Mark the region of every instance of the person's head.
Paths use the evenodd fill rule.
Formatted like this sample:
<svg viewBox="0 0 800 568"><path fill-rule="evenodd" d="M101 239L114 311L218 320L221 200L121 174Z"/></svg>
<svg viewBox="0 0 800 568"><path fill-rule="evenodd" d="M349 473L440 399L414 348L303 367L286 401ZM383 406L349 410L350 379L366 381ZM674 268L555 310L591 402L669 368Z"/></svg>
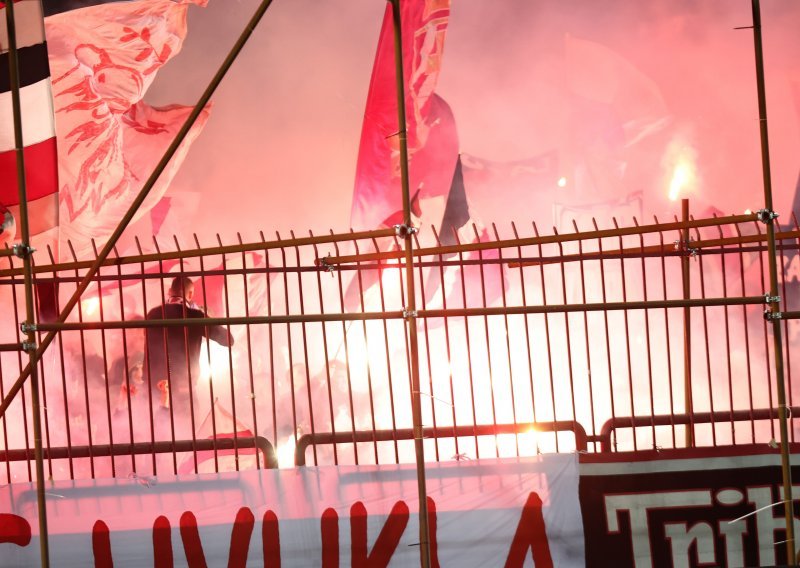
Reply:
<svg viewBox="0 0 800 568"><path fill-rule="evenodd" d="M178 276L172 280L169 291L171 297L182 297L187 302L191 302L194 294L194 284L191 279L185 276Z"/></svg>

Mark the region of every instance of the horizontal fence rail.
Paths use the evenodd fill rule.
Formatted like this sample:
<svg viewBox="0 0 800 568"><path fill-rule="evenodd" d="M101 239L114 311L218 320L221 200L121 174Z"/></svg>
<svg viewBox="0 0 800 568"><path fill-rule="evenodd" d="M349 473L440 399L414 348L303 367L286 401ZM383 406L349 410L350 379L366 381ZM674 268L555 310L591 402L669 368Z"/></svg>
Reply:
<svg viewBox="0 0 800 568"><path fill-rule="evenodd" d="M601 228L591 219L591 229L541 235L535 223L526 229L469 226L441 235L432 227L415 235L416 311L406 309L402 241L393 229L355 233L262 238L248 244L237 234L233 244L170 241L134 242L128 253L107 259L65 323L55 318L94 260L75 257L71 246L61 246L61 259L46 250L35 255L36 333L58 332L38 367L42 393L45 467L51 479L219 471L278 466L414 462L407 323L418 326L425 455L435 460L533 455L543 452L603 452L770 442L777 437L776 390L770 332L763 312L776 300L781 306L788 407L794 408L798 301L800 266L800 228L796 222L778 228L778 264L783 267L779 300L768 295L765 231L755 214L659 223ZM24 296L20 261L10 254L0 258L0 394L4 399L24 368ZM24 386L0 422L0 478L7 482L31 480L33 442L30 385ZM169 308L171 281L178 275L193 280L194 298L179 309ZM794 442L797 412L792 412L790 434Z"/></svg>

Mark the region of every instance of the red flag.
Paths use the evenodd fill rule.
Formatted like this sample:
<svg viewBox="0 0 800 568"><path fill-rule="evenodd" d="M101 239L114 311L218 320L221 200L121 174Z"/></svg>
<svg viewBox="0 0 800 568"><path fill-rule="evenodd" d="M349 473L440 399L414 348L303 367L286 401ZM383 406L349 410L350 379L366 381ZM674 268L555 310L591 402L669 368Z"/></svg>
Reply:
<svg viewBox="0 0 800 568"><path fill-rule="evenodd" d="M418 204L415 214L420 215L419 201L428 197L446 195L449 190L458 152L458 141L452 113L448 105L434 93L440 69L449 14L449 0L402 0L400 4L404 69L411 198ZM400 176L393 26L391 5L387 5L380 36L368 94L358 159L350 225L357 229L371 229L397 222L401 209Z"/></svg>
<svg viewBox="0 0 800 568"><path fill-rule="evenodd" d="M50 76L41 2L37 0L17 0L14 4L14 11L19 79L23 149L27 194L28 221L31 236L53 240L58 223L58 188L55 129ZM10 57L5 3L0 2L0 244L9 243L18 238L20 205L17 181L15 139L12 110L12 91L9 76Z"/></svg>
<svg viewBox="0 0 800 568"><path fill-rule="evenodd" d="M174 105L161 108L152 107L142 101L159 68L180 51L187 30L186 17L189 4L205 5L206 0L138 0L107 4L66 12L49 17L46 22L57 117L57 133L60 147L59 168L63 220L61 238L71 240L79 257L91 256L91 238L103 240L111 234L191 111L190 107ZM209 116L205 110L133 219L146 215L162 197L181 164L193 140L199 133Z"/></svg>

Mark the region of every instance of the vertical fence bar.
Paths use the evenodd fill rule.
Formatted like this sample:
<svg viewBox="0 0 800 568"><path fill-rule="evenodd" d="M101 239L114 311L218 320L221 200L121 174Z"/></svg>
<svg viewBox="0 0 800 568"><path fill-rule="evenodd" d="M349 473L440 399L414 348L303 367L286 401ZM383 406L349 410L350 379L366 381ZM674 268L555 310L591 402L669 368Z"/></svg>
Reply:
<svg viewBox="0 0 800 568"><path fill-rule="evenodd" d="M683 307L683 363L684 385L684 411L690 418L690 422L685 428L685 447L694 447L694 434L691 357L691 313L689 307ZM683 253L681 257L681 264L683 299L687 300L691 297L689 266L689 258L687 254L689 243L689 229L682 229L680 249ZM689 221L689 199L682 199L681 203L682 221L685 223Z"/></svg>
<svg viewBox="0 0 800 568"><path fill-rule="evenodd" d="M511 341L509 330L509 321L508 314L504 314L503 317L507 362L509 373L508 377L513 423L517 425L517 409L514 382ZM500 287L502 303L504 310L508 307L505 278L505 270L503 262L503 249L498 249L498 255L500 262L497 266L499 274ZM519 439L519 434L515 434L514 438L515 444L516 455L520 456ZM492 228L496 242L500 240L496 225L492 222Z"/></svg>
<svg viewBox="0 0 800 568"><path fill-rule="evenodd" d="M425 342L425 352L428 374L428 385L429 391L428 395L431 406L431 410L432 424L435 431L437 427L436 404L436 398L434 388L432 361L430 343L430 331L428 318L425 318L422 323L424 331L423 335ZM420 286L420 298L423 310L427 309L427 300L426 295L424 270L421 262L417 271L419 276ZM439 437L434 435L433 440L435 461L440 462ZM420 248L418 238L414 234L414 243L417 248ZM381 310L385 311L383 304ZM384 320L384 326L387 321Z"/></svg>
<svg viewBox="0 0 800 568"><path fill-rule="evenodd" d="M734 416L734 389L731 358L731 348L730 329L729 306L724 306L725 341L726 345L726 365L729 394L728 401L731 419L730 426L731 444L736 446L736 438ZM727 250L722 245L720 248L720 265L722 280L722 290L724 299L729 297L727 282L726 257ZM717 227L720 239L724 236L722 226Z"/></svg>
<svg viewBox="0 0 800 568"><path fill-rule="evenodd" d="M267 327L268 333L269 355L269 370L271 398L271 408L273 432L273 438L276 449L279 443L279 435L277 419L276 386L274 351L274 340L273 325L268 323ZM271 280L268 272L265 277L266 281L267 309L267 315L272 317L272 295ZM265 249L265 265L270 268L270 262L269 251ZM263 232L259 232L261 241L265 243L265 238Z"/></svg>
<svg viewBox="0 0 800 568"><path fill-rule="evenodd" d="M796 549L794 534L792 486L788 440L788 425L783 366L784 365L780 319L776 315L780 310L780 304L777 300L778 288L774 218L769 151L763 56L761 30L761 13L759 0L752 0L754 49L755 53L761 149L765 208L761 217L766 225L767 234L770 286L769 317L772 325L779 418L780 424L780 436L786 528L786 542L787 562L792 566L797 566Z"/></svg>
<svg viewBox="0 0 800 568"><path fill-rule="evenodd" d="M664 308L665 335L667 372L669 393L670 426L673 449L677 447L676 432L674 417L675 413L674 388L673 374L671 352L671 337L669 321L669 308ZM660 254L662 298L665 302L667 299L666 266L666 255ZM662 251L664 250L664 234L662 230L658 232L660 246ZM654 217L655 223L658 223L658 219Z"/></svg>
<svg viewBox="0 0 800 568"><path fill-rule="evenodd" d="M464 315L464 330L466 342L465 341L466 348L465 352L468 366L468 374L470 390L470 398L472 414L473 431L476 455L476 459L480 457L480 450L477 432L477 409L475 401L475 396L474 377L472 359L472 349L470 333L470 322L469 317ZM459 251L459 271L462 296L462 304L464 308L468 308L464 259L463 252ZM460 244L459 236L456 230L452 229L456 243Z"/></svg>
<svg viewBox="0 0 800 568"><path fill-rule="evenodd" d="M612 420L616 419L616 406L614 394L613 377L613 372L611 356L611 344L610 339L608 311L603 310L606 357L606 368L608 376L609 386L610 407ZM605 261L602 257L603 253L603 243L601 238L597 238L600 258L599 262L600 266L600 274L602 297L603 303L607 302L607 292L605 268ZM599 229L595 218L592 218L593 227L596 232ZM617 448L617 439L615 435L613 448Z"/></svg>
<svg viewBox="0 0 800 568"><path fill-rule="evenodd" d="M703 338L704 342L707 384L709 401L710 425L711 430L712 446L717 446L716 433L716 424L714 418L714 390L712 380L712 376L709 337L709 328L707 315L708 309L704 305L701 310L702 316ZM699 266L699 275L700 297L706 299L706 290L704 264L703 255L697 257ZM699 230L695 232L697 240L700 240ZM685 253L691 255L691 251L687 250Z"/></svg>
<svg viewBox="0 0 800 568"><path fill-rule="evenodd" d="M393 442L395 457L395 462L399 464L399 450L397 437L393 434L397 430L393 380L390 352L389 348L388 323L385 319L382 322L384 337L384 344L386 357L387 373L387 378L389 394L389 401L391 413L391 419L393 435ZM382 273L378 273L378 283L380 298L381 311L386 311L386 305ZM380 250L376 239L372 238L373 246L376 251ZM427 327L426 328L426 342L427 340ZM427 318L424 322L427 324Z"/></svg>
<svg viewBox="0 0 800 568"><path fill-rule="evenodd" d="M150 439L151 443L155 444L155 426L153 402L153 389L151 371L151 358L149 354L149 342L147 341L146 332L142 332L146 334L143 339L144 343L144 350L145 364L143 368L143 377L146 383L148 406L148 416L150 431ZM143 316L146 317L148 313L148 306L146 288L146 282L143 278L141 281L142 291L142 304ZM157 463L155 451L151 453L152 474L157 476ZM140 255L143 253L139 239L135 236L135 243L137 250ZM140 263L140 273L145 274L145 268L144 263Z"/></svg>
<svg viewBox="0 0 800 568"><path fill-rule="evenodd" d="M301 334L303 345L303 350L308 408L308 418L312 436L316 433L313 408L312 390L308 352L308 345L306 324L304 321L301 325ZM305 306L303 290L303 272L299 270L301 263L299 246L294 245L297 269L299 302L300 315L305 315ZM313 446L314 465L319 465L316 445ZM295 239L294 231L290 231L290 238Z"/></svg>
<svg viewBox="0 0 800 568"><path fill-rule="evenodd" d="M531 392L531 421L536 423L536 400L534 382L534 378L531 348L529 322L529 315L524 313L523 317L525 333L525 342L527 354L530 394ZM522 305L527 306L524 263L520 262L519 267L520 285L521 291ZM520 238L514 222L511 225L515 240ZM517 248L517 256L522 259L522 249L519 245ZM539 453L539 440L537 435L535 445L536 452Z"/></svg>
<svg viewBox="0 0 800 568"><path fill-rule="evenodd" d="M483 325L485 341L488 376L492 417L492 423L496 429L497 423L497 419L495 395L494 378L492 359L492 352L489 335L489 320L487 315L483 315ZM484 271L483 252L479 250L478 254L481 295L481 307L486 308L487 304L486 288ZM495 449L496 457L500 458L498 437L495 433ZM474 223L473 222L472 227L477 242L480 242L480 236Z"/></svg>
<svg viewBox="0 0 800 568"><path fill-rule="evenodd" d="M657 437L654 417L656 413L655 406L654 389L650 331L650 310L644 310L645 342L645 348L648 376L649 397L651 424L651 430L653 441L652 447L657 448ZM639 237L640 245L642 284L642 301L648 301L647 275L645 255L644 235L640 233ZM639 226L635 216L633 221L636 226Z"/></svg>
<svg viewBox="0 0 800 568"><path fill-rule="evenodd" d="M245 329L246 335L248 366L248 371L250 392L251 412L253 423L253 436L259 436L256 404L256 396L255 380L253 366L253 351L251 326L248 322ZM246 253L242 251L243 281L244 303L245 316L250 318L249 291L247 261ZM255 453L256 465L256 469L260 469L262 456L257 450ZM241 234L237 231L237 238L239 245L243 244ZM268 266L265 262L266 277L269 278Z"/></svg>
<svg viewBox="0 0 800 568"><path fill-rule="evenodd" d="M594 435L596 427L595 416L594 394L592 370L591 359L591 352L589 340L589 331L588 312L584 311L582 316L584 329L584 354L586 358L586 371L589 400L590 419L591 425L590 433ZM584 242L582 239L577 241L578 245L580 286L582 303L587 304L585 268L583 253L583 246ZM576 221L573 219L573 228L576 233L580 232Z"/></svg>
<svg viewBox="0 0 800 568"><path fill-rule="evenodd" d="M543 314L545 329L545 343L547 351L548 372L552 418L554 424L558 420L555 396L555 381L553 367L552 352L553 352L550 334L550 314ZM542 292L542 304L547 306L547 288L544 271L544 263L539 263L541 294ZM559 437L554 428L553 432L555 440L555 452L559 453ZM543 257L543 252L542 245L538 243L538 254L540 258ZM532 225L536 238L540 236L535 222Z"/></svg>
<svg viewBox="0 0 800 568"><path fill-rule="evenodd" d="M103 364L102 370L105 378L104 385L108 433L108 443L113 446L114 444L109 385L108 383L109 371L107 352L106 330L100 328L101 344L101 348ZM104 313L101 274L99 269L96 274L97 295L99 316L101 322L105 320ZM114 456L109 456L112 477L116 477L116 461ZM91 244L94 255L97 257L97 249L93 238Z"/></svg>
<svg viewBox="0 0 800 568"><path fill-rule="evenodd" d="M750 338L747 314L747 306L742 306L742 321L744 337L744 344L746 360L747 383L748 395L748 408L750 412L750 425L751 443L755 443L756 437L755 426L753 394L752 367L750 353ZM739 242L738 246L739 276L741 288L741 295L746 296L747 289L745 277L743 244ZM740 228L738 224L733 226L739 238L742 236ZM769 423L772 424L772 419Z"/></svg>
<svg viewBox="0 0 800 568"><path fill-rule="evenodd" d="M629 323L629 310L626 309L622 311L624 324L625 348L627 372L628 376L629 415L631 420L631 424L633 447L634 452L638 450L638 438L636 428L634 424L635 411L634 388ZM620 254L620 268L621 282L622 302L628 302L625 266L625 258ZM618 236L619 249L623 250L623 238ZM616 218L612 217L612 221L616 230L619 228Z"/></svg>
<svg viewBox="0 0 800 568"><path fill-rule="evenodd" d="M443 320L445 339L446 357L448 373L449 389L451 408L455 458L460 460L461 456L459 449L459 439L456 435L457 429L457 422L456 401L453 377L449 322L450 318L445 316ZM447 298L445 278L445 269L442 255L438 255L438 262L439 280L441 288L442 302L442 309L447 310ZM442 244L434 226L431 226L437 247Z"/></svg>
<svg viewBox="0 0 800 568"><path fill-rule="evenodd" d="M34 443L36 478L36 488L38 512L41 564L44 568L49 566L49 545L42 444L40 398L40 389L35 350L36 339L31 257L33 250L31 246L28 218L26 183L23 144L19 76L14 15L14 2L5 2L6 12L6 23L9 47L9 74L11 87L17 179L20 205L20 227L21 241L19 248L23 261L26 314L26 326L23 330L26 335L26 345L25 350L29 356L31 382L32 414L34 433Z"/></svg>
<svg viewBox="0 0 800 568"><path fill-rule="evenodd" d="M379 463L378 441L375 433L377 429L375 419L375 410L372 383L372 373L370 361L369 336L367 329L366 321L362 320L360 327L364 342L364 347L369 406L370 412L370 419L372 430L373 451L376 465ZM356 278L357 277L359 301L360 310L365 313L367 310L364 293L364 284L362 276L362 264L358 261ZM356 255L361 254L357 240L352 240ZM377 279L380 280L380 270L377 269Z"/></svg>
<svg viewBox="0 0 800 568"><path fill-rule="evenodd" d="M567 367L570 395L571 409L572 411L571 420L578 420L576 403L573 364L570 318L570 314L564 312L565 345L566 349ZM566 262L559 263L561 284L562 302L565 304L569 303L567 296L568 292L566 282ZM564 257L563 243L558 243L559 256ZM554 234L559 234L554 226ZM554 433L556 437L559 435Z"/></svg>
<svg viewBox="0 0 800 568"><path fill-rule="evenodd" d="M359 465L358 450L358 445L356 441L356 434L355 414L353 396L352 380L350 362L348 334L352 321L346 324L343 319L341 323L342 329L342 342L339 349L344 348L345 358L345 369L347 381L348 402L349 404L351 432L353 436L353 441L352 441L355 465ZM340 304L342 312L347 312L347 304L345 300L344 289L342 279L342 271L338 271L337 276ZM338 257L339 249L338 243L334 242L334 249Z"/></svg>
<svg viewBox="0 0 800 568"><path fill-rule="evenodd" d="M331 423L331 431L335 440L336 435L335 412L333 401L333 391L331 375L331 361L336 360L331 358L328 350L327 327L326 322L321 322L321 327L323 346L323 351L325 354L325 373L328 396L328 406ZM316 270L318 298L320 309L320 313L325 314L324 297L322 290L322 272ZM338 444L333 443L332 447L334 463L338 463ZM318 251L317 245L313 244L314 254L315 258L320 258ZM396 427L394 421L394 405L392 401L393 430ZM309 229L309 236L313 238L313 232ZM395 451L397 456L397 443L395 440ZM398 463L400 458L397 458Z"/></svg>

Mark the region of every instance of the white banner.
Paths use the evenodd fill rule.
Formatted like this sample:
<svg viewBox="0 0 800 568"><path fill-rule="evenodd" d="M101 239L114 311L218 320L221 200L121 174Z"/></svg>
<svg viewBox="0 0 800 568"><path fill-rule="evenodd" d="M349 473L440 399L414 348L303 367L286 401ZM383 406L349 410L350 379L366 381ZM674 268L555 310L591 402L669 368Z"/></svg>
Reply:
<svg viewBox="0 0 800 568"><path fill-rule="evenodd" d="M334 567L419 567L419 532L416 470L413 465L307 467L234 473L49 483L46 490L51 563L55 567L229 566ZM449 567L584 566L584 539L578 495L578 467L576 455L549 455L530 458L431 463L426 469L433 566ZM11 484L0 491L0 565L27 567L39 564L36 492L31 484Z"/></svg>

